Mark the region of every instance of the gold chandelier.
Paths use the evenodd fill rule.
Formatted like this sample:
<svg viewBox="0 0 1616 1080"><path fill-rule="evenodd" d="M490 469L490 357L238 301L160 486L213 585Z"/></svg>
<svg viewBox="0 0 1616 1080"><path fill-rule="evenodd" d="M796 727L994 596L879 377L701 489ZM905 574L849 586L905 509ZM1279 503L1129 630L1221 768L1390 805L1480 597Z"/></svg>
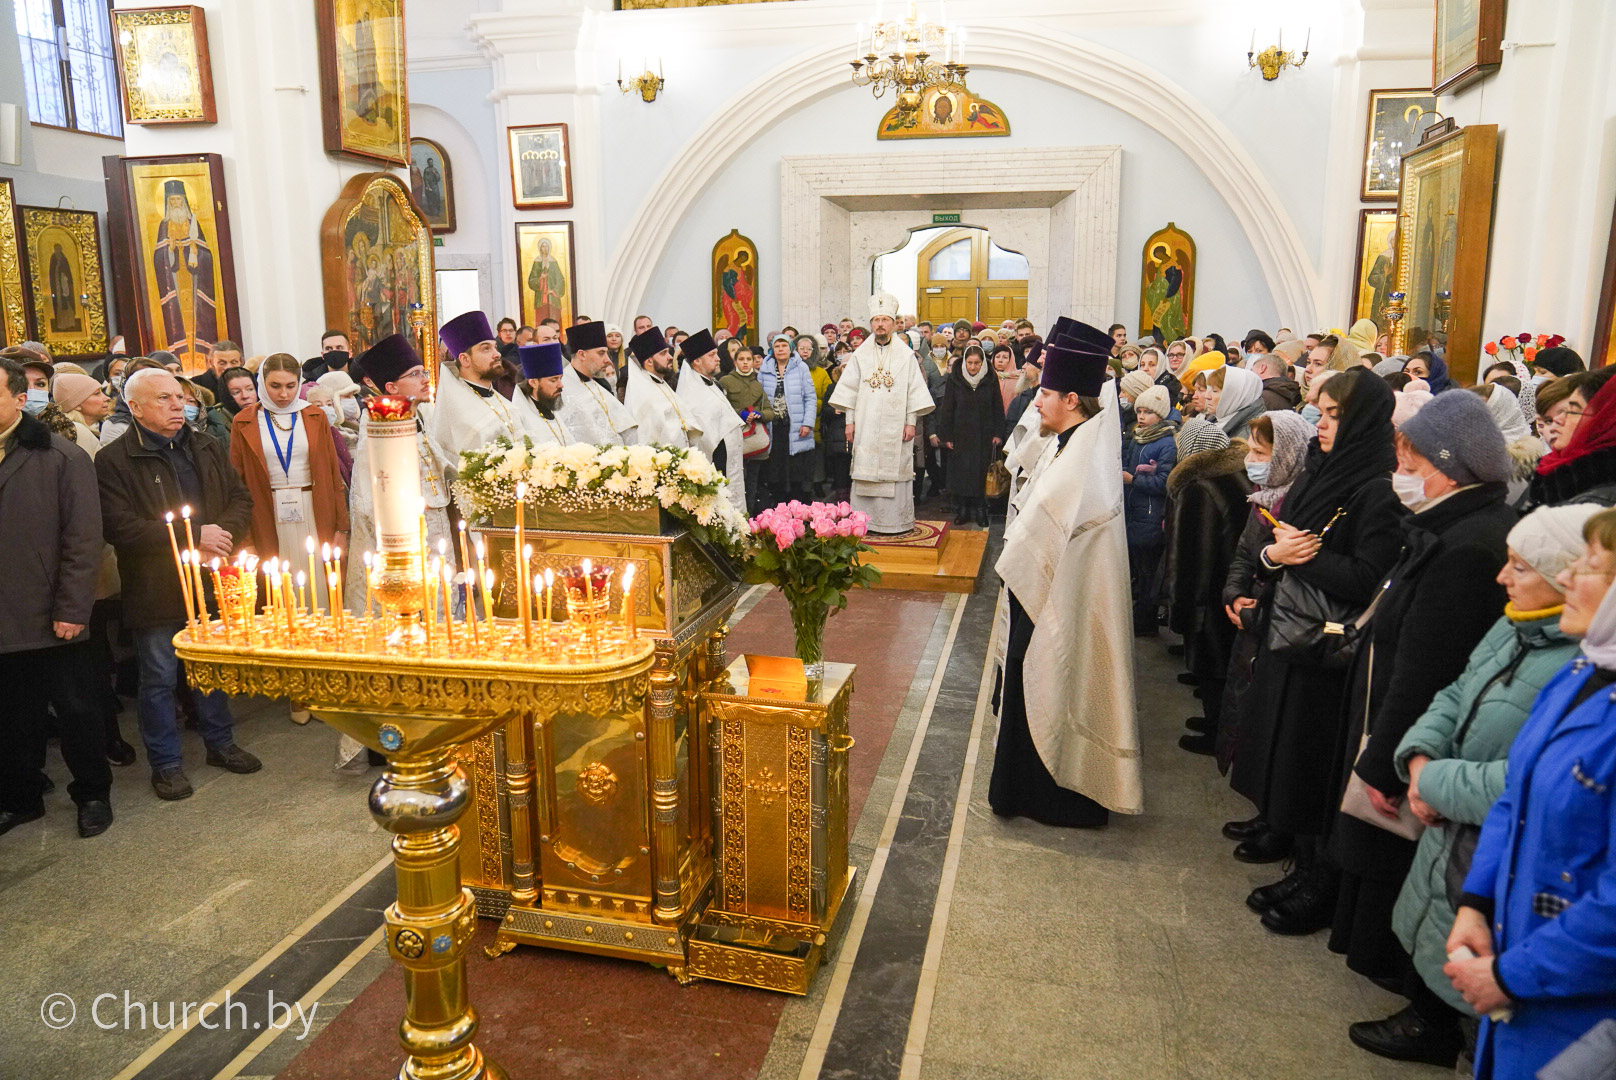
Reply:
<svg viewBox="0 0 1616 1080"><path fill-rule="evenodd" d="M895 91L899 111L912 114L919 111L924 89L944 85L966 89L965 80L969 68L962 62L965 34L963 27L948 26L945 7L940 7L940 19L936 22L924 21L919 17L917 0L908 0L904 21L886 20L882 18L882 1L878 0L875 19L867 35L862 22L859 26L855 57L851 62L853 85L870 87L874 96L880 99L890 87Z"/></svg>

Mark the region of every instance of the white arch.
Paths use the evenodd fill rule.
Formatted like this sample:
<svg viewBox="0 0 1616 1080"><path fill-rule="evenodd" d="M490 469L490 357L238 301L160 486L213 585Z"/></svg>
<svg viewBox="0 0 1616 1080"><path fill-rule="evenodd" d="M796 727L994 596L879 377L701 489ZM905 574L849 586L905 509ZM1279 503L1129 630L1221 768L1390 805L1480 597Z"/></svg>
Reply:
<svg viewBox="0 0 1616 1080"><path fill-rule="evenodd" d="M1321 308L1321 283L1291 217L1265 176L1250 162L1249 152L1214 114L1155 70L1144 70L1134 58L1091 42L1052 33L1047 27L1024 20L999 25L971 27L971 65L1032 74L1117 107L1171 140L1206 177L1250 239L1284 325L1315 325ZM701 192L749 143L793 110L850 85L845 43L805 52L756 79L710 118L677 153L631 221L613 257L604 308L618 320L626 319L640 308L656 264Z"/></svg>

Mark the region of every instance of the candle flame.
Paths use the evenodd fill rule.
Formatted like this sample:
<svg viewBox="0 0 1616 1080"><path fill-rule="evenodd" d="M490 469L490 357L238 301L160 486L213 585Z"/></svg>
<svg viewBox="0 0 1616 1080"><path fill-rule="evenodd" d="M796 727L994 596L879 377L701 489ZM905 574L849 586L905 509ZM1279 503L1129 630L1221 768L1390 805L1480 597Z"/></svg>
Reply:
<svg viewBox="0 0 1616 1080"><path fill-rule="evenodd" d="M544 579L547 588L553 586L554 576L553 570L547 567L544 573Z"/></svg>
<svg viewBox="0 0 1616 1080"><path fill-rule="evenodd" d="M322 554L322 561L330 561L332 557L332 549L330 543L324 543L321 548Z"/></svg>
<svg viewBox="0 0 1616 1080"><path fill-rule="evenodd" d="M294 580L296 586L300 589L304 587L306 579L305 573L299 569L296 574Z"/></svg>
<svg viewBox="0 0 1616 1080"><path fill-rule="evenodd" d="M175 515L171 512L167 512L165 515L165 520L169 523L173 523Z"/></svg>
<svg viewBox="0 0 1616 1080"><path fill-rule="evenodd" d="M305 547L308 554L312 556L315 549L315 542L313 536L306 538Z"/></svg>
<svg viewBox="0 0 1616 1080"><path fill-rule="evenodd" d="M189 505L184 505L181 512L183 518L188 519L191 517L191 509Z"/></svg>
<svg viewBox="0 0 1616 1080"><path fill-rule="evenodd" d="M586 576L591 574L592 570L592 561L587 558L583 559L581 564L583 572Z"/></svg>
<svg viewBox="0 0 1616 1080"><path fill-rule="evenodd" d="M372 565L373 557L372 552L367 550L363 555L363 562L368 570Z"/></svg>

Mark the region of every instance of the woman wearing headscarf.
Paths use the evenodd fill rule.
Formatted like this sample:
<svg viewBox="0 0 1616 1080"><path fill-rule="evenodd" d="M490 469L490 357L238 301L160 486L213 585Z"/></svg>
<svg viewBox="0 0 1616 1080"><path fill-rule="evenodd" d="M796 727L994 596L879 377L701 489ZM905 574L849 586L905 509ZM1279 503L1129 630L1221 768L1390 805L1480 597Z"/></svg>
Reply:
<svg viewBox="0 0 1616 1080"><path fill-rule="evenodd" d="M1469 1007L1482 1016L1474 1076L1484 1080L1531 1077L1592 1027L1616 1013L1616 845L1611 844L1611 824L1616 818L1616 613L1616 512L1598 513L1584 525L1585 551L1559 577L1567 592L1559 626L1565 635L1582 638L1581 653L1548 682L1510 749L1507 783L1484 823L1445 950L1451 958L1442 971ZM1487 1016L1500 1008L1512 1011L1507 1023ZM1453 956L1461 948L1474 956Z"/></svg>
<svg viewBox="0 0 1616 1080"><path fill-rule="evenodd" d="M1222 430L1207 415L1207 374L1203 372L1190 377L1184 387L1186 395L1181 407L1182 417L1176 439L1178 456L1180 461L1199 450L1223 446L1222 442L1215 440L1208 441L1203 433L1210 429Z"/></svg>
<svg viewBox="0 0 1616 1080"><path fill-rule="evenodd" d="M1399 988L1411 1004L1385 1020L1352 1024L1348 1033L1357 1046L1386 1057L1450 1066L1459 1047L1461 1021L1475 1016L1443 973L1455 911L1446 882L1451 866L1463 877L1481 825L1506 784L1509 749L1544 685L1576 654L1577 644L1559 628L1565 593L1557 578L1583 551L1582 528L1599 508L1588 505L1540 509L1514 525L1507 536L1508 557L1498 577L1508 596L1503 613L1473 650L1461 676L1441 690L1397 745L1393 759L1399 776L1409 784L1408 801L1426 826L1392 912L1393 929L1409 960Z"/></svg>
<svg viewBox="0 0 1616 1080"><path fill-rule="evenodd" d="M1182 392L1181 384L1168 368L1168 363L1164 350L1153 346L1145 349L1141 352L1139 370L1150 376L1154 383L1166 390L1175 412Z"/></svg>
<svg viewBox="0 0 1616 1080"><path fill-rule="evenodd" d="M1436 354L1428 351L1417 352L1407 363L1404 369L1411 377L1421 379L1427 382L1433 396L1452 388L1446 362Z"/></svg>
<svg viewBox="0 0 1616 1080"><path fill-rule="evenodd" d="M1525 497L1529 506L1566 504L1575 501L1610 505L1616 502L1616 390L1613 386L1616 367L1606 367L1590 372L1580 372L1557 382L1539 395L1538 405L1548 402L1543 430L1552 450L1539 461ZM1555 400L1567 386L1570 394L1560 400Z"/></svg>
<svg viewBox="0 0 1616 1080"><path fill-rule="evenodd" d="M1374 352L1379 334L1376 324L1372 320L1362 317L1353 323L1346 336L1346 341L1355 347L1361 353Z"/></svg>
<svg viewBox="0 0 1616 1080"><path fill-rule="evenodd" d="M1225 354L1220 351L1209 351L1197 356L1187 364L1180 378L1187 381L1203 371L1210 372L1224 367L1226 363Z"/></svg>
<svg viewBox="0 0 1616 1080"><path fill-rule="evenodd" d="M1338 805L1352 775L1364 783L1377 813L1395 819L1408 791L1393 762L1396 746L1441 689L1456 680L1507 598L1498 576L1507 556L1507 535L1518 519L1504 498L1512 467L1504 440L1475 394L1440 394L1398 429L1394 488L1412 515L1403 519L1401 549L1356 652L1337 729L1335 799ZM1407 973L1408 959L1392 932L1391 912L1415 852L1415 842L1344 812L1336 814L1330 845L1341 872L1329 948L1346 956L1348 967L1370 979L1399 980Z"/></svg>
<svg viewBox="0 0 1616 1080"><path fill-rule="evenodd" d="M799 334L791 342L798 358L806 365L814 386L816 399L814 430L815 445L812 454L812 467L811 490L818 494L826 483L825 448L821 433L820 420L825 404L825 400L834 385L824 361L824 352L816 336L809 334Z"/></svg>
<svg viewBox="0 0 1616 1080"><path fill-rule="evenodd" d="M967 345L961 362L947 377L947 388L931 420L930 442L934 448L947 448L947 488L958 504L954 524L965 524L974 518L977 525L988 527L989 517L985 491L985 477L1003 439L1004 418L996 385L990 379L991 374L981 345Z"/></svg>
<svg viewBox="0 0 1616 1080"><path fill-rule="evenodd" d="M1183 737L1199 745L1186 745L1186 749L1215 749L1220 771L1226 775L1238 750L1240 716L1252 678L1252 666L1265 626L1272 574L1261 564L1257 553L1272 540L1273 529L1263 512L1280 517L1285 499L1302 469L1315 429L1294 412L1270 410L1249 421L1246 472L1255 489L1248 497L1250 508L1222 587L1223 614L1236 629L1218 724L1215 729L1204 719L1191 725L1193 735ZM1237 842L1248 840L1267 830L1260 816L1244 821L1231 821L1224 826L1223 835Z"/></svg>
<svg viewBox="0 0 1616 1080"><path fill-rule="evenodd" d="M1263 381L1253 372L1241 368L1225 366L1209 373L1208 388L1210 410L1230 439L1244 437L1250 420L1266 411L1262 397Z"/></svg>
<svg viewBox="0 0 1616 1080"><path fill-rule="evenodd" d="M723 377L733 373L736 369L735 358L736 351L743 345L739 338L729 337L720 342L718 350L720 361L719 377Z"/></svg>
<svg viewBox="0 0 1616 1080"><path fill-rule="evenodd" d="M1182 441L1177 464L1167 481L1168 501L1163 579L1168 597L1168 629L1184 637L1186 680L1197 684L1210 722L1217 722L1234 632L1221 613L1221 590L1245 521L1245 500L1253 488L1244 470L1248 446L1243 439L1232 440L1216 423L1207 423ZM1195 744L1180 743L1187 751L1200 752Z"/></svg>
<svg viewBox="0 0 1616 1080"><path fill-rule="evenodd" d="M1506 373L1516 381L1510 388L1517 396L1523 418L1529 427L1533 427L1536 417L1535 396L1539 383L1546 380L1534 379L1528 366L1520 359L1510 356L1491 364L1484 373L1482 381L1490 383Z"/></svg>
<svg viewBox="0 0 1616 1080"><path fill-rule="evenodd" d="M1337 815L1335 753L1342 740L1340 706L1346 696L1346 673L1289 661L1274 655L1265 639L1255 659L1248 707L1242 713L1240 749L1230 774L1231 787L1254 803L1272 832L1266 840L1241 842L1234 855L1242 861L1273 861L1293 850L1295 867L1282 881L1255 890L1246 900L1270 931L1282 934L1310 934L1331 924L1338 885L1337 871L1324 857L1322 840ZM1389 479L1397 464L1391 417L1394 403L1391 388L1367 369L1336 374L1317 392L1321 415L1300 476L1289 491L1274 539L1258 551L1259 563L1278 580L1290 573L1338 603L1359 611L1367 606L1401 548L1404 511Z"/></svg>
<svg viewBox="0 0 1616 1080"><path fill-rule="evenodd" d="M1165 544L1166 493L1169 476L1177 463L1176 424L1169 418L1171 404L1164 389L1150 385L1146 376L1134 370L1124 379L1138 378L1146 383L1134 403L1135 424L1124 436L1122 453L1124 509L1133 606L1133 626L1135 636L1154 636L1158 628L1158 576Z"/></svg>

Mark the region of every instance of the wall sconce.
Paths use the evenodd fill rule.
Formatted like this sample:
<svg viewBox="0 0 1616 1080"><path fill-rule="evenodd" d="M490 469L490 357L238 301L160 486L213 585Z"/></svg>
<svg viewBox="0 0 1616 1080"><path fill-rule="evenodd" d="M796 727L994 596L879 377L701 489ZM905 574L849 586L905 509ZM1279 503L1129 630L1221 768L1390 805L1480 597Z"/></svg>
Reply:
<svg viewBox="0 0 1616 1080"><path fill-rule="evenodd" d="M662 62L659 57L657 72L653 73L649 67L648 61L641 60L646 69L639 75L625 82L622 72L622 63L620 58L617 84L621 92L628 93L637 91L645 103L654 102L666 83L662 74Z"/></svg>
<svg viewBox="0 0 1616 1080"><path fill-rule="evenodd" d="M1299 60L1294 58L1294 54L1283 49L1283 32L1281 28L1277 45L1270 46L1259 53L1255 51L1255 29L1248 50L1248 68L1259 68L1265 81L1274 81L1287 66L1299 68L1304 65L1309 54L1310 38L1310 28Z"/></svg>

